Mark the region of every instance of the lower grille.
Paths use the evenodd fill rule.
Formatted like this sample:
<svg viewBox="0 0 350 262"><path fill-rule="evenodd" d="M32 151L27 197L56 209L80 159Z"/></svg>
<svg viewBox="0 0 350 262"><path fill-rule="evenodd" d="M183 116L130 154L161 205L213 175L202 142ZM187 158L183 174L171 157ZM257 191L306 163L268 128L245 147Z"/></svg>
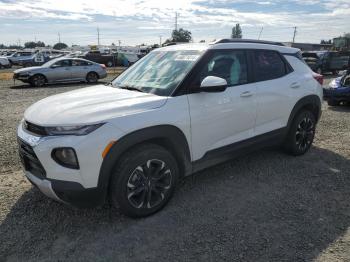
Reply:
<svg viewBox="0 0 350 262"><path fill-rule="evenodd" d="M20 159L25 170L28 171L37 177L41 179L45 178L46 176L46 172L41 164L34 151L30 145L19 138L18 139L19 153Z"/></svg>

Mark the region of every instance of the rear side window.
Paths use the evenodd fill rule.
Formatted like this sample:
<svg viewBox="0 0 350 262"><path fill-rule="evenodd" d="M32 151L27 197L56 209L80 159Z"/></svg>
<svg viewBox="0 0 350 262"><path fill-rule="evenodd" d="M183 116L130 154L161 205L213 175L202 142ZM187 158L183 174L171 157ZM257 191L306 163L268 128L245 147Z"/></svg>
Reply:
<svg viewBox="0 0 350 262"><path fill-rule="evenodd" d="M279 78L290 72L286 64L283 60L281 56L278 52L270 50L255 50L254 53L253 58L255 77L255 81L264 81Z"/></svg>

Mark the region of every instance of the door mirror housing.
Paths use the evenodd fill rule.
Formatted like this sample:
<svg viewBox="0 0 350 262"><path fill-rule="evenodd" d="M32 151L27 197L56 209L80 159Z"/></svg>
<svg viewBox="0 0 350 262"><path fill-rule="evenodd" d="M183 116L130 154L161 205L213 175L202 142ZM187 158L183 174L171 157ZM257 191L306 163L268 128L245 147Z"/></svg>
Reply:
<svg viewBox="0 0 350 262"><path fill-rule="evenodd" d="M228 85L226 80L222 78L214 76L206 76L201 83L200 87L200 91L203 92L221 92L225 91Z"/></svg>

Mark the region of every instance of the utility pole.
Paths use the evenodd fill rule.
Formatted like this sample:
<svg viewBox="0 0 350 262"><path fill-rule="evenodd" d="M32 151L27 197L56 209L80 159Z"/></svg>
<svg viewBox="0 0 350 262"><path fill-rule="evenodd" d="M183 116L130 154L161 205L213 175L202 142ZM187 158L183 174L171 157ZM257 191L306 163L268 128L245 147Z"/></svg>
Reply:
<svg viewBox="0 0 350 262"><path fill-rule="evenodd" d="M175 12L175 28L176 32L178 28L178 14L179 16L178 12Z"/></svg>
<svg viewBox="0 0 350 262"><path fill-rule="evenodd" d="M118 40L119 48L121 45L121 40Z"/></svg>
<svg viewBox="0 0 350 262"><path fill-rule="evenodd" d="M58 43L61 43L61 37L59 31L58 34Z"/></svg>
<svg viewBox="0 0 350 262"><path fill-rule="evenodd" d="M297 32L297 28L295 25L294 30L294 31L292 43L296 42L295 41L295 37Z"/></svg>
<svg viewBox="0 0 350 262"><path fill-rule="evenodd" d="M263 26L262 26L260 31L259 34L258 39L259 41L262 34L263 30Z"/></svg>
<svg viewBox="0 0 350 262"><path fill-rule="evenodd" d="M159 46L163 45L162 44L162 35L160 35L159 38L160 39Z"/></svg>
<svg viewBox="0 0 350 262"><path fill-rule="evenodd" d="M99 27L97 27L97 32L98 42L98 46L100 46L100 34Z"/></svg>

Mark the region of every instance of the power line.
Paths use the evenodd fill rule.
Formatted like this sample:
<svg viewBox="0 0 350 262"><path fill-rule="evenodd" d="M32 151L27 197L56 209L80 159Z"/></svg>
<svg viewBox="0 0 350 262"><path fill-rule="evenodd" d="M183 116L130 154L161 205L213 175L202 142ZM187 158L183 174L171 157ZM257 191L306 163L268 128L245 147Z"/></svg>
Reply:
<svg viewBox="0 0 350 262"><path fill-rule="evenodd" d="M292 42L294 43L295 41L295 37L297 32L297 28L295 25L294 29L293 38Z"/></svg>
<svg viewBox="0 0 350 262"><path fill-rule="evenodd" d="M99 27L97 27L97 31L98 43L98 47L100 44L100 34Z"/></svg>
<svg viewBox="0 0 350 262"><path fill-rule="evenodd" d="M176 32L178 28L178 16L179 16L178 12L175 12L175 28Z"/></svg>
<svg viewBox="0 0 350 262"><path fill-rule="evenodd" d="M258 39L259 41L262 34L263 30L264 27L262 26L260 31L259 34Z"/></svg>

